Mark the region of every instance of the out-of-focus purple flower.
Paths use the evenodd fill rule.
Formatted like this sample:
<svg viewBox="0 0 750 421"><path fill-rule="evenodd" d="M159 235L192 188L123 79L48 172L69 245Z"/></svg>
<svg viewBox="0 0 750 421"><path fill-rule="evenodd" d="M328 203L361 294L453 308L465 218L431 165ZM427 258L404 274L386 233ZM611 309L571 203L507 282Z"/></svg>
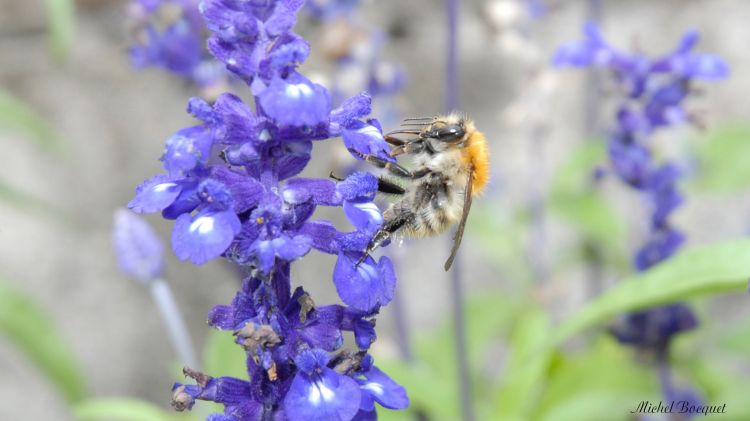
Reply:
<svg viewBox="0 0 750 421"><path fill-rule="evenodd" d="M205 27L198 10L199 0L134 0L130 5L130 16L135 28L135 43L130 48L130 56L133 66L140 69L153 66L162 68L192 82L201 87L208 87L222 81L225 75L223 71L212 65L206 51L203 33Z"/></svg>
<svg viewBox="0 0 750 421"><path fill-rule="evenodd" d="M114 244L120 269L125 273L143 283L148 283L159 277L163 271L164 265L164 259L163 244L153 229L144 219L125 209L119 209L114 216Z"/></svg>
<svg viewBox="0 0 750 421"><path fill-rule="evenodd" d="M691 93L691 87L695 80L714 80L726 77L729 73L728 66L718 56L692 52L699 38L695 31L687 32L675 50L665 55L653 59L642 54L629 54L611 47L594 24L590 23L584 27L584 40L565 44L559 48L553 59L553 64L558 66L597 67L612 71L623 93L623 100L617 110L616 125L610 133L608 151L613 172L628 186L642 194L650 208L649 233L643 244L635 252L633 262L637 271L644 271L672 256L684 242L684 235L670 225L669 216L685 201L676 184L682 173L677 165L670 163L656 164L647 141L656 130L689 122L689 114L682 106ZM675 334L694 328L697 322L689 308L681 303L670 306L651 309L627 315L612 332L621 342L643 348L665 350Z"/></svg>
<svg viewBox="0 0 750 421"><path fill-rule="evenodd" d="M309 0L305 2L305 9L308 13L317 18L325 21L352 13L360 4L361 0Z"/></svg>
<svg viewBox="0 0 750 421"><path fill-rule="evenodd" d="M680 303L667 306L626 314L610 328L614 336L622 343L657 352L666 352L672 338L677 334L694 329L698 324L697 318L688 306Z"/></svg>

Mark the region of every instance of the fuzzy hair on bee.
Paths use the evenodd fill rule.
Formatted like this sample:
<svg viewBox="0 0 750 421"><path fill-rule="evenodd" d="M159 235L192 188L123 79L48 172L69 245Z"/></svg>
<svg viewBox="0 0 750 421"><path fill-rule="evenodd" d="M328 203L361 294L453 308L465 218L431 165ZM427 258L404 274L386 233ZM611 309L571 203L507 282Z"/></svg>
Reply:
<svg viewBox="0 0 750 421"><path fill-rule="evenodd" d="M385 134L385 140L394 146L390 156L411 155L415 169L409 170L398 164L368 155L360 157L395 176L409 181L405 189L382 178L379 188L383 192L401 194L401 199L384 211L384 223L372 238L360 262L384 242L395 235L419 238L441 234L458 223L451 254L444 266L446 272L450 267L460 245L473 197L481 193L487 184L489 176L489 153L485 136L477 130L473 121L463 114L454 112L447 115L425 118L406 119L401 129Z"/></svg>

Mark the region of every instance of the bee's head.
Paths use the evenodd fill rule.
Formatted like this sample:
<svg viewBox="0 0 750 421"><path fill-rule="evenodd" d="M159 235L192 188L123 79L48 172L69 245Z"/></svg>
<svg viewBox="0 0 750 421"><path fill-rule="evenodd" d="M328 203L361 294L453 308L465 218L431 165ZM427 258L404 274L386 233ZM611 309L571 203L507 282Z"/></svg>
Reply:
<svg viewBox="0 0 750 421"><path fill-rule="evenodd" d="M437 150L447 150L456 147L462 146L466 138L467 131L466 122L462 117L453 114L445 117L438 117L427 127L422 132L422 137L432 139L431 146Z"/></svg>

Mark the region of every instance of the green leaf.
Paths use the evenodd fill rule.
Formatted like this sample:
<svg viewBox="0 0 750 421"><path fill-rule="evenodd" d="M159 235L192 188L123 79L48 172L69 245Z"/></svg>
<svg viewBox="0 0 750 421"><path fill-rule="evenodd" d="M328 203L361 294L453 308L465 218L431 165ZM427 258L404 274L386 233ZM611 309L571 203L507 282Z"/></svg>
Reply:
<svg viewBox="0 0 750 421"><path fill-rule="evenodd" d="M70 402L77 402L85 396L84 380L78 363L72 355L68 346L44 311L26 296L7 286L4 281L0 279L0 332L6 335L12 343L16 345L28 359L36 365L49 380L55 384L63 396Z"/></svg>
<svg viewBox="0 0 750 421"><path fill-rule="evenodd" d="M164 410L149 402L131 398L110 397L106 398L94 398L84 400L73 406L73 413L76 419L80 421L174 421L187 418L184 416L179 416L174 413Z"/></svg>
<svg viewBox="0 0 750 421"><path fill-rule="evenodd" d="M718 339L718 345L722 347L725 350L741 355L750 355L750 320L748 322L730 325L725 325L716 328L724 333Z"/></svg>
<svg viewBox="0 0 750 421"><path fill-rule="evenodd" d="M634 419L630 411L635 410L640 402L645 400L644 395L634 392L626 394L603 390L605 391L593 391L575 394L555 408L540 418L534 418L543 421L628 421Z"/></svg>
<svg viewBox="0 0 750 421"><path fill-rule="evenodd" d="M504 420L527 420L530 413L534 408L544 385L545 376L552 353L551 349L543 353L543 355L537 354L533 360L528 359L531 353L535 353L546 340L551 331L551 325L548 315L539 309L532 309L520 315L510 342L510 355L507 365L508 369L504 375L503 384L499 390L496 402L496 414L502 414Z"/></svg>
<svg viewBox="0 0 750 421"><path fill-rule="evenodd" d="M48 22L49 40L51 49L58 59L64 59L68 56L73 40L75 29L75 17L76 13L74 0L45 0L47 10Z"/></svg>
<svg viewBox="0 0 750 421"><path fill-rule="evenodd" d="M48 150L58 150L60 146L57 135L49 126L43 117L39 116L35 111L22 101L7 92L0 89L0 126L9 128L20 132L40 146Z"/></svg>
<svg viewBox="0 0 750 421"><path fill-rule="evenodd" d="M698 147L699 172L694 186L704 190L722 192L731 192L750 187L750 126L740 125L729 125L710 132Z"/></svg>
<svg viewBox="0 0 750 421"><path fill-rule="evenodd" d="M594 420L627 419L626 415L642 400L657 397L659 393L657 377L653 368L640 363L633 358L632 350L619 344L606 335L583 352L561 355L553 362L544 396L537 404L534 419L549 420L575 419L573 402L580 407L579 419ZM608 407L611 412L607 415L601 416Z"/></svg>
<svg viewBox="0 0 750 421"><path fill-rule="evenodd" d="M204 350L204 364L205 372L210 374L215 377L222 376L228 376L242 378L247 377L246 359L246 355L241 346L237 345L234 337L230 331L213 330L208 338Z"/></svg>
<svg viewBox="0 0 750 421"><path fill-rule="evenodd" d="M750 276L750 240L741 240L688 249L645 272L629 277L608 290L561 325L553 336L550 345L554 347L581 331L598 323L608 320L619 313L641 309L682 300L697 296L732 291L745 294Z"/></svg>

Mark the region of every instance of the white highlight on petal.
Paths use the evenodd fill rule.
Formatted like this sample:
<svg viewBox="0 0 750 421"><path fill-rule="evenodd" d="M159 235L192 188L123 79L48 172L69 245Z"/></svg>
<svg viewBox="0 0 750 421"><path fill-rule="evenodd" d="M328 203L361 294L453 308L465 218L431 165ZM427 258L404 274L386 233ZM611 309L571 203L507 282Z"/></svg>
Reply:
<svg viewBox="0 0 750 421"><path fill-rule="evenodd" d="M214 218L207 216L202 216L192 222L189 229L191 233L197 230L199 234L204 235L211 232L214 228Z"/></svg>
<svg viewBox="0 0 750 421"><path fill-rule="evenodd" d="M356 270L360 273L365 280L378 279L378 273L377 269L375 265L371 265L365 260Z"/></svg>
<svg viewBox="0 0 750 421"><path fill-rule="evenodd" d="M285 202L292 204L297 204L298 200L298 195L296 191L292 189L284 189L282 193L282 198L283 198Z"/></svg>
<svg viewBox="0 0 750 421"><path fill-rule="evenodd" d="M267 141L271 139L271 135L269 131L266 129L265 129L259 134L258 139L261 141Z"/></svg>
<svg viewBox="0 0 750 421"><path fill-rule="evenodd" d="M357 130L357 132L369 136L381 138L382 136L376 127L368 124L361 128Z"/></svg>
<svg viewBox="0 0 750 421"><path fill-rule="evenodd" d="M317 406L321 403L321 399L325 402L331 401L335 397L335 393L321 382L313 382L310 388L308 399L312 405Z"/></svg>
<svg viewBox="0 0 750 421"><path fill-rule="evenodd" d="M163 192L174 186L176 186L176 183L172 183L170 182L168 183L162 183L157 185L153 187L153 191L159 193Z"/></svg>
<svg viewBox="0 0 750 421"><path fill-rule="evenodd" d="M384 393L384 388L381 384L373 382L369 382L362 386L362 389L368 390L375 394L381 397Z"/></svg>
<svg viewBox="0 0 750 421"><path fill-rule="evenodd" d="M366 213L371 220L377 224L381 224L383 220L382 215L379 208L375 204L374 202L366 202L362 203L354 203L353 206Z"/></svg>
<svg viewBox="0 0 750 421"><path fill-rule="evenodd" d="M301 97L306 97L310 96L314 93L311 87L306 84L303 83L299 84L288 84L285 89L285 95L292 99L297 99Z"/></svg>

